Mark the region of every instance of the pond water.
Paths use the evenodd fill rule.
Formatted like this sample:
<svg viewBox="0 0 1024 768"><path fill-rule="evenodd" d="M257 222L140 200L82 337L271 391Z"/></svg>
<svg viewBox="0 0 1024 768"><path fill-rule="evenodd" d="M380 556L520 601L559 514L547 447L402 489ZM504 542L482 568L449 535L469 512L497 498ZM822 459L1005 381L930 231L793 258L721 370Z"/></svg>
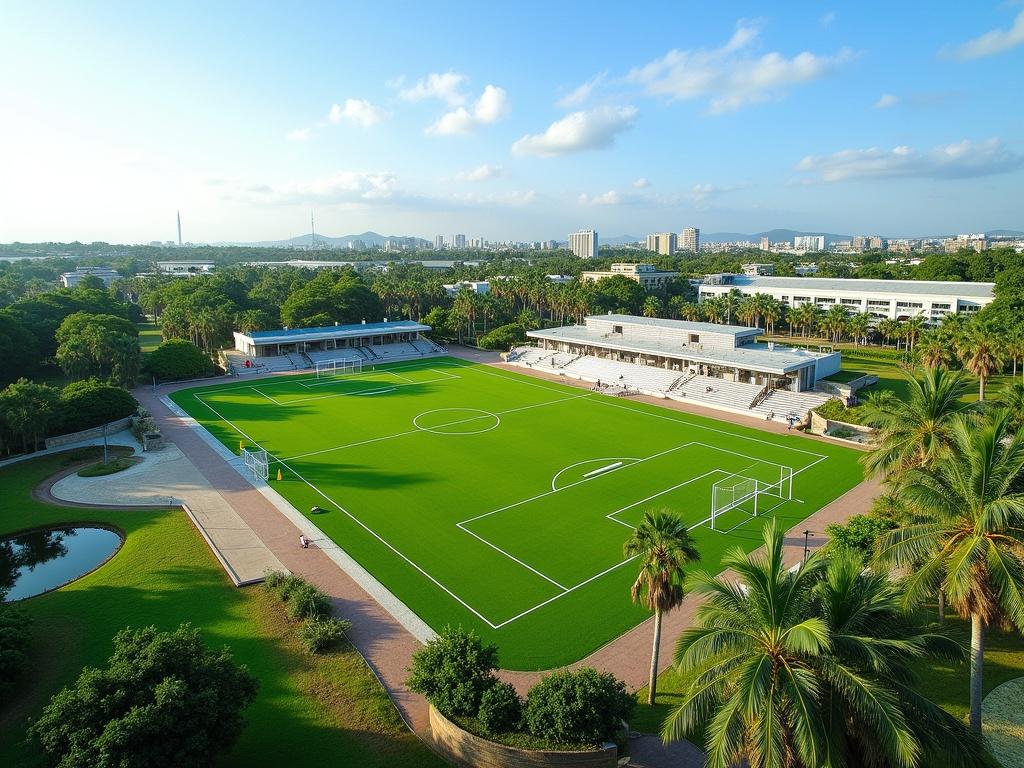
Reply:
<svg viewBox="0 0 1024 768"><path fill-rule="evenodd" d="M112 555L123 543L120 534L107 528L84 526L43 529L0 539L0 591L7 590L5 601L12 601L34 596L67 584L96 568Z"/></svg>

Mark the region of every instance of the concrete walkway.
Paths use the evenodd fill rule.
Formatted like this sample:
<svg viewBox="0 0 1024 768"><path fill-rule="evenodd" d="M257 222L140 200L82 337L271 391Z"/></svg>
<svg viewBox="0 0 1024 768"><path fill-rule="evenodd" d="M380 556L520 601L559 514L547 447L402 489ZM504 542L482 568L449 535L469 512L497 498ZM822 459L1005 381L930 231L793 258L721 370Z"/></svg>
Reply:
<svg viewBox="0 0 1024 768"><path fill-rule="evenodd" d="M411 657L420 644L403 626L374 600L324 552L315 548L303 550L298 547L299 529L227 462L183 419L173 414L150 390L141 389L134 393L160 424L165 438L179 447L192 460L208 483L231 505L242 520L288 569L315 583L331 596L340 615L353 621L351 639L390 694L410 728L422 735L428 724L426 701L406 689L404 683ZM648 620L577 663L613 672L635 690L647 684L652 624ZM878 490L876 483L862 483L789 532L786 551L787 562L796 563L803 557L805 527L814 531L808 543L813 550L825 542L822 532L828 523L841 521L854 514L866 511ZM690 599L682 607L665 618L661 657L663 669L670 663L672 646L678 633L690 625L697 603ZM681 403L650 398L651 403L772 431L785 431L785 426ZM680 765L679 756L663 749L660 755L654 743L646 744L642 765L652 768L661 765ZM454 348L453 356L503 367L490 352ZM500 674L523 692L540 677L541 673L504 672ZM184 384L159 391L162 396L190 385ZM530 373L515 367L514 373Z"/></svg>
<svg viewBox="0 0 1024 768"><path fill-rule="evenodd" d="M281 562L242 519L231 505L212 486L175 444L169 443L162 449L136 454L141 463L115 474L91 478L79 477L75 471L67 473L44 489L56 501L88 505L132 507L153 506L169 507L181 506L190 517L236 586L260 582L266 570L285 570Z"/></svg>

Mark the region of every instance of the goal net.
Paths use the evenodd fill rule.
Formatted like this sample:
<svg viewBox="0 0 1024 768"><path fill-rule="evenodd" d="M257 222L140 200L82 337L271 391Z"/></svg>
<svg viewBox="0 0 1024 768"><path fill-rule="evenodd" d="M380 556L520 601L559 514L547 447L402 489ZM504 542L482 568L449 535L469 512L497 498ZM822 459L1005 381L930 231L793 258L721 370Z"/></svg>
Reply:
<svg viewBox="0 0 1024 768"><path fill-rule="evenodd" d="M721 530L719 518L726 513L736 510L741 524L749 517L769 513L785 501L792 499L792 488L793 468L781 465L770 465L753 476L735 474L715 482L712 487L712 506L710 520L710 527L715 530Z"/></svg>
<svg viewBox="0 0 1024 768"><path fill-rule="evenodd" d="M264 480L269 480L269 460L267 451L263 450L259 450L243 449L242 455L244 466L255 476Z"/></svg>
<svg viewBox="0 0 1024 768"><path fill-rule="evenodd" d="M362 372L362 360L330 360L316 362L316 374L317 378L326 378Z"/></svg>

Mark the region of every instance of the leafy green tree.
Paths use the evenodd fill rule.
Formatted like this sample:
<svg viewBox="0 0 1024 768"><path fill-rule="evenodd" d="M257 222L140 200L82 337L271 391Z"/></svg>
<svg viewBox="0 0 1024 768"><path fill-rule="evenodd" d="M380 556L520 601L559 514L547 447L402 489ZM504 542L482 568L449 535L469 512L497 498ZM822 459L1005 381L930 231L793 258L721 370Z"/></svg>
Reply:
<svg viewBox="0 0 1024 768"><path fill-rule="evenodd" d="M852 553L865 565L871 561L875 555L877 542L882 534L898 526L894 520L874 515L853 515L843 525L835 523L827 525L825 531L829 538L828 545L829 553Z"/></svg>
<svg viewBox="0 0 1024 768"><path fill-rule="evenodd" d="M907 601L919 600L941 588L952 606L971 621L970 725L975 732L981 732L982 682L986 629L997 622L1024 630L1024 496L1019 485L1024 466L1024 433L1011 434L1010 415L998 410L985 420L956 416L950 429L951 450L932 464L907 473L901 496L926 517L923 521L905 525L881 537L879 562L912 568L906 580Z"/></svg>
<svg viewBox="0 0 1024 768"><path fill-rule="evenodd" d="M574 670L560 670L542 678L528 693L522 719L531 734L559 742L585 744L599 743L614 737L622 722L628 720L635 705L635 699L626 690L624 683L608 673L600 673L592 668L586 667Z"/></svg>
<svg viewBox="0 0 1024 768"><path fill-rule="evenodd" d="M602 278L594 284L594 309L601 312L608 311L623 312L629 314L639 314L647 295L643 288L636 282L623 275L614 275L609 277Z"/></svg>
<svg viewBox="0 0 1024 768"><path fill-rule="evenodd" d="M47 765L64 767L93 766L100 768L142 764L154 768L188 765L209 766L236 741L244 726L243 710L255 699L259 682L243 667L236 666L227 648L215 652L205 647L198 631L184 624L172 632L159 632L154 628L121 630L114 638L114 651L105 668L85 668L75 683L57 693L29 729L29 738L39 747Z"/></svg>
<svg viewBox="0 0 1024 768"><path fill-rule="evenodd" d="M68 384L60 393L56 419L56 425L60 432L70 433L112 422L134 414L137 410L138 404L134 397L122 388L107 384L97 379L93 378Z"/></svg>
<svg viewBox="0 0 1024 768"><path fill-rule="evenodd" d="M31 640L31 632L32 618L22 608L2 602L6 590L0 588L0 698L8 700L18 680L26 671L28 656L27 654Z"/></svg>
<svg viewBox="0 0 1024 768"><path fill-rule="evenodd" d="M817 768L824 765L931 766L940 756L944 765L991 766L983 745L954 718L915 692L914 662L930 658L950 659L962 654L957 645L944 637L924 632L902 611L899 586L878 574L865 574L858 558L812 555L793 573L783 561L784 532L772 521L763 529L764 549L749 555L738 547L727 553L721 564L733 572L728 580L702 571L691 577L695 588L709 597L697 612L696 625L680 635L675 654L676 665L689 682L679 706L665 722L662 735L669 741L703 734L708 767L725 768L741 763L756 768Z"/></svg>
<svg viewBox="0 0 1024 768"><path fill-rule="evenodd" d="M515 323L511 323L497 327L478 338L477 343L482 349L507 350L526 341L526 333L523 327Z"/></svg>
<svg viewBox="0 0 1024 768"><path fill-rule="evenodd" d="M961 348L961 359L966 369L976 376L979 380L979 401L985 401L985 387L987 379L1001 369L1004 363L1004 351L1002 341L994 330L986 326L976 325L968 334Z"/></svg>
<svg viewBox="0 0 1024 768"><path fill-rule="evenodd" d="M23 378L0 391L0 420L14 433L21 436L23 451L28 451L30 443L33 451L37 445L41 436L45 435L48 427L56 415L56 409L59 395L57 389L44 384L36 384Z"/></svg>
<svg viewBox="0 0 1024 768"><path fill-rule="evenodd" d="M36 370L39 359L39 354L36 336L8 311L0 311L0 360L4 361L0 371L0 387L30 374Z"/></svg>
<svg viewBox="0 0 1024 768"><path fill-rule="evenodd" d="M407 683L410 689L425 696L442 713L453 716L472 716L478 713L484 692L495 683L494 672L498 667L498 654L496 646L484 643L473 631L447 626L437 636L414 654Z"/></svg>
<svg viewBox="0 0 1024 768"><path fill-rule="evenodd" d="M699 561L699 552L686 526L679 517L665 510L645 512L642 520L624 546L624 557L639 559L640 571L631 588L631 599L654 612L654 630L648 692L648 704L653 706L655 702L663 614L680 606L684 597L684 565Z"/></svg>
<svg viewBox="0 0 1024 768"><path fill-rule="evenodd" d="M145 358L145 370L158 379L167 381L192 379L209 375L213 367L207 355L192 343L182 339L172 339L162 343Z"/></svg>

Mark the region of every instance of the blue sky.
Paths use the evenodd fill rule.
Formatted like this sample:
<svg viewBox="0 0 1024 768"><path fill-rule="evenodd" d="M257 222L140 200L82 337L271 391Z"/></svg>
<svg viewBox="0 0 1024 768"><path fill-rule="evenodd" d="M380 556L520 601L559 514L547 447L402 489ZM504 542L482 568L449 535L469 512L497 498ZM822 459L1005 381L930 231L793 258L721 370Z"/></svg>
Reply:
<svg viewBox="0 0 1024 768"><path fill-rule="evenodd" d="M367 3L5 3L0 13L0 240L147 241L174 237L174 210L181 208L186 239L201 242L282 238L305 232L313 208L320 232L336 235L365 231L430 237L457 232L494 239L563 239L570 230L593 226L606 236L682 229L751 232L774 227L893 236L1024 227L1024 4L1010 2L858 3L394 3Z"/></svg>

